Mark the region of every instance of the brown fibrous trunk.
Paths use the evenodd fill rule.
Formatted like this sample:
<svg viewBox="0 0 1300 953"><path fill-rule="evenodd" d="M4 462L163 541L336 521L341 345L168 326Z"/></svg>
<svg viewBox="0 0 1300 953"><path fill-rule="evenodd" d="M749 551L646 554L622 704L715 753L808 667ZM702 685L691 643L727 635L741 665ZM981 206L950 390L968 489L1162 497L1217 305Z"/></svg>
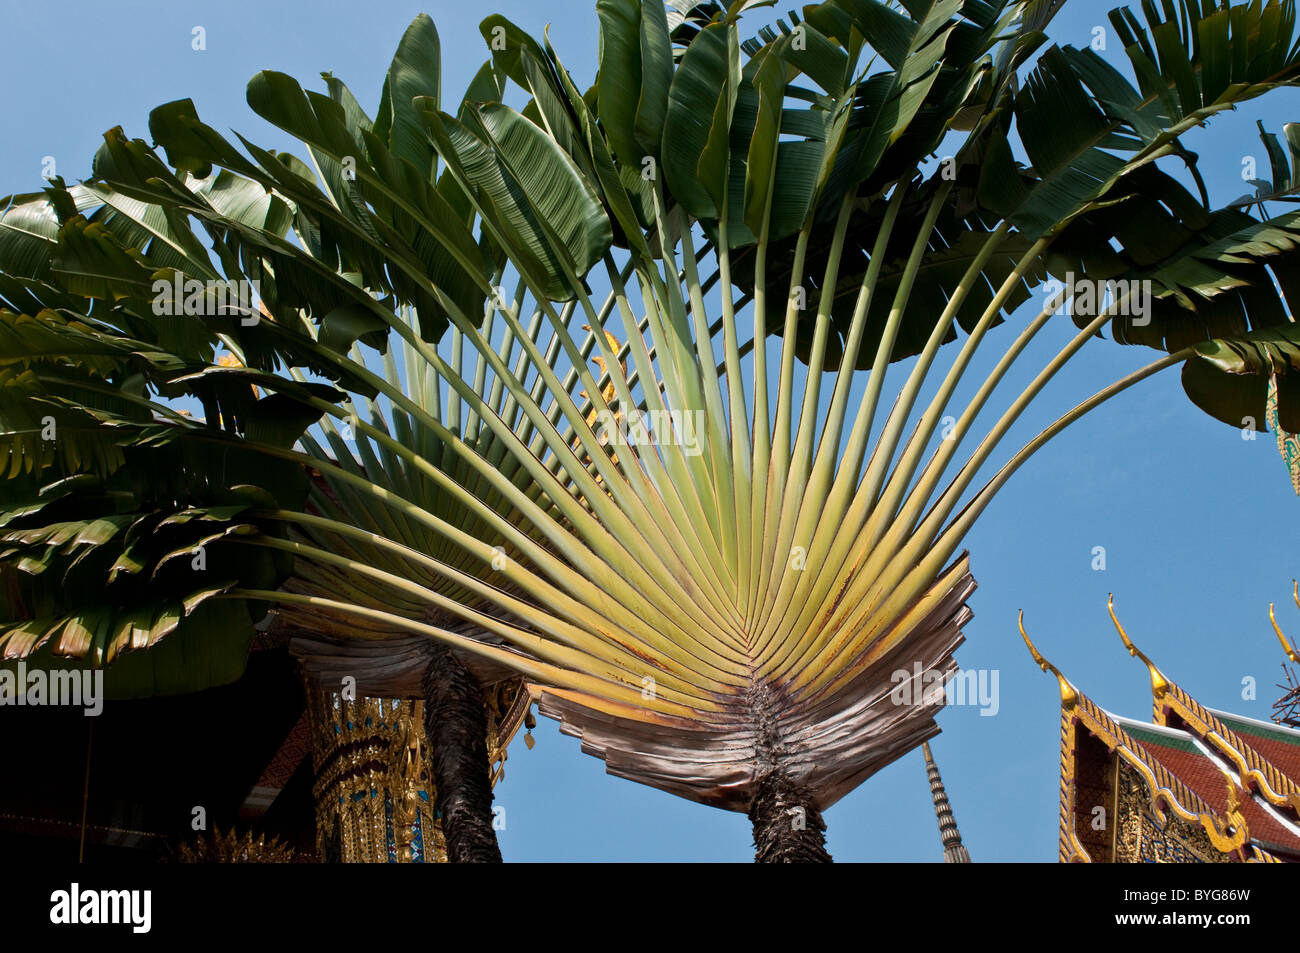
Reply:
<svg viewBox="0 0 1300 953"><path fill-rule="evenodd" d="M773 770L759 780L749 814L756 849L755 863L831 863L832 859L825 846L825 823L815 802L808 793L795 784L780 770Z"/></svg>
<svg viewBox="0 0 1300 953"><path fill-rule="evenodd" d="M781 694L760 682L751 687L747 700L754 723L757 780L749 812L756 850L755 863L829 863L833 860L826 849L824 834L826 827L816 800L811 793L792 779L784 767L789 754L788 746L783 743L778 714L782 706Z"/></svg>
<svg viewBox="0 0 1300 953"><path fill-rule="evenodd" d="M487 722L480 684L448 649L435 645L423 682L425 697L425 731L430 750L433 781L436 789L435 804L445 837L449 862L502 863L493 822L492 805L493 797L486 738Z"/></svg>

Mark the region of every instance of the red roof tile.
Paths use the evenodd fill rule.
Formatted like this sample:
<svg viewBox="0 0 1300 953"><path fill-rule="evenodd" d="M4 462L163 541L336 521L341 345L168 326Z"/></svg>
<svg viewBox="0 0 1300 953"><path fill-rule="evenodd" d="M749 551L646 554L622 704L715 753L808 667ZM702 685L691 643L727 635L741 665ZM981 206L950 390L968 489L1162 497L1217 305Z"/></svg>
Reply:
<svg viewBox="0 0 1300 953"><path fill-rule="evenodd" d="M1169 739L1169 743L1162 743L1145 734L1140 740L1148 753L1159 761L1219 814L1226 814L1228 804L1227 775L1217 762L1199 750L1189 750L1175 739ZM1271 813L1252 798L1241 797L1241 810L1249 828L1251 840L1266 848L1271 845L1295 852L1300 852L1300 838L1276 819Z"/></svg>

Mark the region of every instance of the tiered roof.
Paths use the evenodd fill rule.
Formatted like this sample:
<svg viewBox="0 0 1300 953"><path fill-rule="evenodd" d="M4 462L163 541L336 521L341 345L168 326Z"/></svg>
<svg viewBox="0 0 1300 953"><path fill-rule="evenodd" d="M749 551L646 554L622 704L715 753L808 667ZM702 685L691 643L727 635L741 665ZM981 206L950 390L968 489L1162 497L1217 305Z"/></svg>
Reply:
<svg viewBox="0 0 1300 953"><path fill-rule="evenodd" d="M1025 632L1022 617L1020 631L1040 668L1057 676L1062 704L1062 758L1060 854L1062 861L1085 861L1093 859L1076 834L1073 765L1080 727L1100 741L1145 780L1151 814L1162 826L1170 813L1203 830L1214 848L1238 861L1265 862L1300 861L1300 731L1204 707L1170 679L1131 641L1115 614L1111 600L1110 615L1127 650L1147 666L1152 688L1153 724L1117 716L1096 705L1039 653Z"/></svg>

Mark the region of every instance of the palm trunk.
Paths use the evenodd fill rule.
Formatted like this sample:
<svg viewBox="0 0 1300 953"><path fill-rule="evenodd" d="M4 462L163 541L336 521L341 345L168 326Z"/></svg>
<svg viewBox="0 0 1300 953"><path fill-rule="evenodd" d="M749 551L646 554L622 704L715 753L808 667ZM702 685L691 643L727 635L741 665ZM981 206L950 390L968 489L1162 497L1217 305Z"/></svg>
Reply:
<svg viewBox="0 0 1300 953"><path fill-rule="evenodd" d="M793 781L784 767L789 752L782 740L778 713L782 707L779 695L763 683L756 683L746 697L754 722L758 778L749 812L756 850L755 863L831 863L832 859L825 846L825 825L818 806L811 793Z"/></svg>
<svg viewBox="0 0 1300 953"><path fill-rule="evenodd" d="M832 859L825 846L825 824L816 804L808 793L797 786L779 769L773 769L760 780L749 812L756 850L755 863L831 863Z"/></svg>
<svg viewBox="0 0 1300 953"><path fill-rule="evenodd" d="M433 784L436 788L436 806L447 845L448 859L453 862L501 863L502 858L493 826L492 804L493 798L486 738L487 726L480 685L447 648L435 645L423 682L425 697L425 731L431 754Z"/></svg>

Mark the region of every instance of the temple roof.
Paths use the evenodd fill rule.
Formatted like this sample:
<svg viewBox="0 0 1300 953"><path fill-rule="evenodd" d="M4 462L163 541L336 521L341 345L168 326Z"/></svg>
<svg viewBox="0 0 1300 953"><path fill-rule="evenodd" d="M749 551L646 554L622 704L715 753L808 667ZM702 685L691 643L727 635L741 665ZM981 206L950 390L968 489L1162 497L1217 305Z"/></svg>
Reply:
<svg viewBox="0 0 1300 953"><path fill-rule="evenodd" d="M1254 789L1271 804L1283 810L1288 816L1300 820L1300 731L1205 707L1168 677L1134 644L1115 615L1112 598L1108 603L1108 611L1121 639L1131 656L1139 658L1146 666L1150 676L1154 720L1157 724L1184 730L1194 736L1243 779L1247 789Z"/></svg>
<svg viewBox="0 0 1300 953"><path fill-rule="evenodd" d="M1112 602L1109 615L1130 655L1139 658L1149 670L1154 720L1150 723L1110 713L1095 704L1037 651L1021 624L1020 630L1037 664L1057 677L1061 698L1064 744L1078 724L1145 778L1153 814L1161 819L1169 809L1187 821L1201 825L1216 848L1241 859L1259 861L1300 860L1300 731L1202 706L1136 647L1115 615ZM1078 845L1063 845L1063 856L1078 856Z"/></svg>
<svg viewBox="0 0 1300 953"><path fill-rule="evenodd" d="M1137 755L1147 765L1158 764L1182 782L1196 798L1181 806L1190 814L1203 814L1207 808L1217 816L1226 817L1233 811L1228 799L1233 796L1249 830L1249 842L1269 852L1300 856L1300 829L1294 817L1288 818L1257 793L1243 794L1240 776L1228 761L1208 747L1191 732L1153 725L1113 715L1112 719L1141 745Z"/></svg>
<svg viewBox="0 0 1300 953"><path fill-rule="evenodd" d="M1271 723L1210 709L1212 714L1252 748L1274 765L1289 779L1300 778L1300 731Z"/></svg>

